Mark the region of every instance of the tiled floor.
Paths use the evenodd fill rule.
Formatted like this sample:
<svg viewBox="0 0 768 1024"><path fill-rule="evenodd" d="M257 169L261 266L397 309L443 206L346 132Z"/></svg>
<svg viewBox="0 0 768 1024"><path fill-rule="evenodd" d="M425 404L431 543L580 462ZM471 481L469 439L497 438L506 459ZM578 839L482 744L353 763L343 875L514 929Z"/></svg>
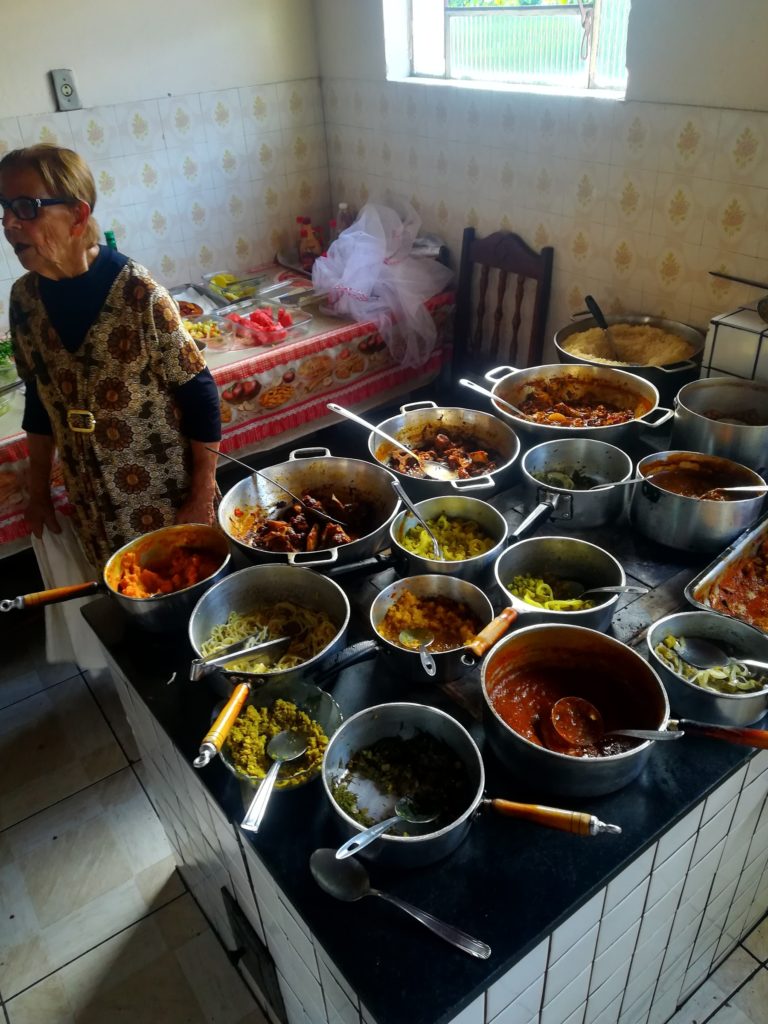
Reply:
<svg viewBox="0 0 768 1024"><path fill-rule="evenodd" d="M20 615L12 626L5 616L0 639L6 660L0 667L0 1005L0 1021L10 1024L240 1024L266 1024L262 1014L176 870L172 852L136 773L136 748L107 679L81 674L76 665L45 665L42 614Z"/></svg>
<svg viewBox="0 0 768 1024"><path fill-rule="evenodd" d="M42 616L30 615L10 627L5 620L0 642L7 659L0 667L0 921L0 1021L15 1024L265 1024L265 1020L174 867L172 853L136 773L136 750L108 680L80 673L75 665L45 665ZM765 1024L768 1019L768 922L766 918L674 1016L671 1024Z"/></svg>

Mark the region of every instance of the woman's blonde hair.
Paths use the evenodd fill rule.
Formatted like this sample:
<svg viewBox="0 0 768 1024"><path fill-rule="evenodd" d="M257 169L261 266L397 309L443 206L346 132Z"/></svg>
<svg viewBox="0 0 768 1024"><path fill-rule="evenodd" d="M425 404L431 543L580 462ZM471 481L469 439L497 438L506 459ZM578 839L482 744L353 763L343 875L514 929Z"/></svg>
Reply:
<svg viewBox="0 0 768 1024"><path fill-rule="evenodd" d="M83 158L72 150L50 144L40 144L10 151L0 161L0 174L7 170L31 170L39 176L51 197L83 201L88 204L92 213L96 203L96 187L92 172ZM100 240L100 229L92 215L88 221L83 239L88 249Z"/></svg>

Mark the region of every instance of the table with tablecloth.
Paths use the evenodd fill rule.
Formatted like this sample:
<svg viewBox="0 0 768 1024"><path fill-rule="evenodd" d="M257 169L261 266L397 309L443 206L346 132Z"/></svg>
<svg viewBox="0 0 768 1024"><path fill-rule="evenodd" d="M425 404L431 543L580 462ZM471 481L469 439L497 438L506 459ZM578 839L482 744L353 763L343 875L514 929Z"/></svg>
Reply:
<svg viewBox="0 0 768 1024"><path fill-rule="evenodd" d="M223 352L207 350L205 354L219 392L222 416L222 452L238 455L305 437L335 419L326 407L328 401L361 409L403 398L436 378L447 356L454 305L454 293L446 292L431 298L427 304L437 328L437 343L425 363L417 368L397 365L375 324L339 319L324 313L321 302L306 307L313 319L305 326L295 328L284 343L270 348L260 347ZM0 419L0 558L28 544L28 532L22 512L26 502L27 444L21 425L24 401L21 389L14 393L10 408ZM68 503L58 467L54 465L53 492L56 507L67 513Z"/></svg>

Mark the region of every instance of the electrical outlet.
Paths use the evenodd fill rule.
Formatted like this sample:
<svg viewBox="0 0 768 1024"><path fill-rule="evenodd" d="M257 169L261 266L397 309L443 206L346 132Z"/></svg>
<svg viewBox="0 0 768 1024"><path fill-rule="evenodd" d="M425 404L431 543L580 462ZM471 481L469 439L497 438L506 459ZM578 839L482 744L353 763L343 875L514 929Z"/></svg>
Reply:
<svg viewBox="0 0 768 1024"><path fill-rule="evenodd" d="M74 80L72 69L55 69L50 71L54 94L58 110L63 111L81 109L82 107Z"/></svg>

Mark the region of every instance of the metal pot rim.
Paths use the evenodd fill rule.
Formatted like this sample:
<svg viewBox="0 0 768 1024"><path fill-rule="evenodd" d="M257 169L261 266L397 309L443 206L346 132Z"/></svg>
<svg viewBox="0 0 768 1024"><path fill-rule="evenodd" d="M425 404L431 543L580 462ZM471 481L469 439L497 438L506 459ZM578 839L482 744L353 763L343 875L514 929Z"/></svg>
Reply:
<svg viewBox="0 0 768 1024"><path fill-rule="evenodd" d="M663 698L665 710L663 720L657 727L660 731L666 727L670 714L669 703L666 691L655 669L632 648L613 637L586 627L552 623L546 623L521 628L501 639L488 654L481 668L481 690L486 707L505 730L528 748L553 756L565 764L614 764L633 759L641 752L649 748L656 740L643 740L635 747L617 754L611 754L592 759L579 758L535 744L511 728L497 712L489 696L486 683L488 667L494 656L501 654L505 647L527 633L544 630L559 629L575 629L601 638L600 642L611 646L624 648L646 668L651 672Z"/></svg>
<svg viewBox="0 0 768 1024"><path fill-rule="evenodd" d="M606 321L609 327L620 324L660 327L694 345L694 351L684 360L678 360L665 364L620 364L606 363L570 353L563 347L562 342L573 335L599 326L593 316L588 316L566 325L555 332L553 340L557 351L585 365L614 367L632 372L639 370L657 370L664 373L667 367L682 363L696 362L696 357L702 353L707 339L703 332L697 328L682 322L651 315L635 314L625 315L606 315ZM686 333L697 335L698 344L674 328L683 328Z"/></svg>
<svg viewBox="0 0 768 1024"><path fill-rule="evenodd" d="M749 693L734 694L708 690L681 676L677 673L658 656L651 641L651 636L666 623L683 615L687 616L694 615L710 618L715 617L738 623L765 637L761 631L747 623L730 616L725 616L718 612L701 610L695 611L691 610L671 613L657 620L647 629L645 641L654 663L662 666L674 675L677 681L698 695L708 695L717 700L725 699L732 700L736 702L761 698L768 701L768 685L760 690Z"/></svg>
<svg viewBox="0 0 768 1024"><path fill-rule="evenodd" d="M408 549L401 543L396 535L399 525L410 512L407 508L399 510L390 524L389 531L393 544L408 557L428 565L445 565L447 561L458 570L472 567L490 556L499 547L505 543L509 531L506 521L501 513L493 506L486 502L468 495L438 495L413 503L420 512L419 506L426 502L461 499L483 504L497 517L503 527L503 535L491 548L481 554L464 559L439 561L413 552Z"/></svg>
<svg viewBox="0 0 768 1024"><path fill-rule="evenodd" d="M570 441L575 441L581 444L595 444L617 453L629 466L627 472L617 480L611 481L609 483L618 483L630 479L634 473L633 462L626 452L608 442L593 438L563 437L542 442L529 448L524 454L520 463L521 471L527 480L539 487L543 487L550 491L555 491L570 495L591 493L543 483L535 478L531 473L526 464L527 457L545 447L556 444L564 444ZM596 494L606 492L592 492Z"/></svg>
<svg viewBox="0 0 768 1024"><path fill-rule="evenodd" d="M363 831L365 827L345 812L337 803L330 790L326 764L332 741L338 737L346 726L376 711L381 707L403 709L405 713L409 709L422 709L427 708L438 716L449 720L465 736L476 759L479 772L479 782L477 790L471 802L460 816L437 831L415 836L406 836L385 834L376 841L405 846L417 846L427 840L432 841L453 831L474 815L483 797L485 788L485 771L482 756L476 743L466 728L454 717L441 709L428 705L411 702L392 702L384 705L375 705L361 710L344 720L330 739L324 755L320 772L325 792L332 806L346 824L359 832Z"/></svg>
<svg viewBox="0 0 768 1024"><path fill-rule="evenodd" d="M690 456L691 461L727 463L731 466L742 470L753 477L756 485L765 483L762 477L755 471L744 465L726 457L683 450L670 450L651 453L638 461L636 471L641 478L640 483L648 485L661 494L670 496L688 502L700 504L703 499L700 497L684 495L668 490L653 482L652 477L647 477L643 475L641 467L645 465L652 465L654 461L670 455L677 455ZM755 495L732 499L725 503L716 503L720 505L740 505L748 502L763 501L765 494L755 494Z"/></svg>
<svg viewBox="0 0 768 1024"><path fill-rule="evenodd" d="M681 409L688 415L695 417L703 423L715 428L720 426L727 427L728 431L744 432L744 436L748 436L749 432L759 430L768 431L768 424L745 424L729 423L725 424L720 421L711 418L685 404L686 390L690 393L716 387L735 386L762 392L764 398L768 399L768 383L764 383L754 380L740 380L736 378L720 377L704 378L690 382L682 387L675 398L676 412Z"/></svg>

